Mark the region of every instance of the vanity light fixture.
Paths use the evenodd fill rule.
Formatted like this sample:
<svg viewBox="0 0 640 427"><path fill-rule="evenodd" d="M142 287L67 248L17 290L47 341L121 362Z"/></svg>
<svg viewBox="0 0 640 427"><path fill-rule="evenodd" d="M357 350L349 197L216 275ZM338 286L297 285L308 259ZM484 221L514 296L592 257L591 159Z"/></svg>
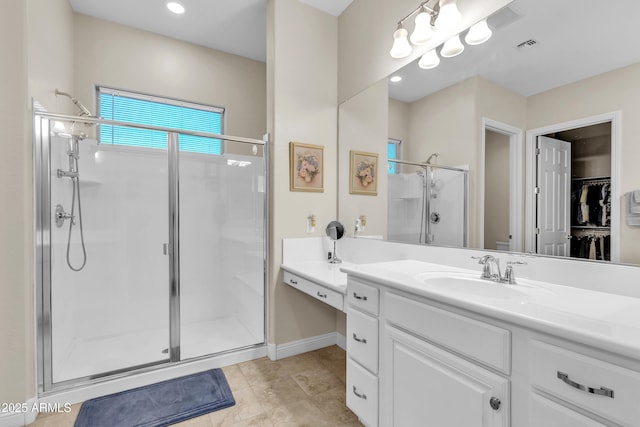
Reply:
<svg viewBox="0 0 640 427"><path fill-rule="evenodd" d="M398 59L408 57L412 52L412 45L418 46L427 44L433 35L434 31L441 30L450 30L458 26L463 16L457 6L457 0L428 0L423 2L414 10L398 22L397 28L393 35L394 41L390 53L392 57ZM483 19L468 30L464 41L469 45L478 45L484 43L492 36L492 32L488 25L487 20ZM440 56L447 58L455 57L463 52L465 48L460 39L460 32L445 42L440 51ZM422 55L418 63L419 67L423 69L432 69L439 65L440 59L436 51L433 49ZM404 26L404 22L416 14L414 30L409 38L407 30Z"/></svg>
<svg viewBox="0 0 640 427"><path fill-rule="evenodd" d="M460 54L464 51L464 46L462 43L458 34L445 42L442 48L440 53L442 57L449 58L454 57Z"/></svg>
<svg viewBox="0 0 640 427"><path fill-rule="evenodd" d="M457 6L456 0L439 0L439 12L436 20L435 21L435 27L440 30L449 30L455 28L460 22L462 18L462 15Z"/></svg>
<svg viewBox="0 0 640 427"><path fill-rule="evenodd" d="M398 59L403 58L411 54L412 48L407 38L408 34L407 30L403 27L401 21L393 35L394 42L390 51L391 57Z"/></svg>
<svg viewBox="0 0 640 427"><path fill-rule="evenodd" d="M436 67L440 64L440 59L435 49L431 49L422 56L417 65L422 69L432 69Z"/></svg>
<svg viewBox="0 0 640 427"><path fill-rule="evenodd" d="M432 15L431 14L424 4L420 6L421 12L415 17L415 26L413 31L410 37L411 42L415 45L424 45L430 40L433 35L433 30L431 26Z"/></svg>
<svg viewBox="0 0 640 427"><path fill-rule="evenodd" d="M169 1L165 3L168 10L175 14L182 14L186 11L185 10L184 6L180 3L176 1Z"/></svg>
<svg viewBox="0 0 640 427"><path fill-rule="evenodd" d="M469 45L478 45L483 43L487 41L492 36L492 32L487 23L486 19L485 19L477 23L472 26L465 37L465 42Z"/></svg>

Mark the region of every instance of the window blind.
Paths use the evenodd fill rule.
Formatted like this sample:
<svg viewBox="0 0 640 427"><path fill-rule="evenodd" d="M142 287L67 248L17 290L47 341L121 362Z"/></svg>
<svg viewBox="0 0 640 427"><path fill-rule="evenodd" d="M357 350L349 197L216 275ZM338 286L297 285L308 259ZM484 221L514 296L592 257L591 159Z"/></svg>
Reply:
<svg viewBox="0 0 640 427"><path fill-rule="evenodd" d="M98 90L99 108L99 115L104 119L183 130L222 134L222 128L224 109L169 99L113 90L99 86ZM101 125L99 131L100 143L160 149L167 149L167 137L165 132L152 130L131 128L121 126ZM180 134L179 139L180 150L189 152L218 155L222 154L222 141L219 139Z"/></svg>

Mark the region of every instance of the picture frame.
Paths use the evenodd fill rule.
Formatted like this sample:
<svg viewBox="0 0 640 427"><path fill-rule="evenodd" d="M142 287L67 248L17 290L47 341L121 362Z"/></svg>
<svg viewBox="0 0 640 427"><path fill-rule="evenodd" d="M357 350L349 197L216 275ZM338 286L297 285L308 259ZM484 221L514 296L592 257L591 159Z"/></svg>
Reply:
<svg viewBox="0 0 640 427"><path fill-rule="evenodd" d="M351 150L350 153L350 194L377 196L378 168L378 154Z"/></svg>
<svg viewBox="0 0 640 427"><path fill-rule="evenodd" d="M324 161L323 157L324 153L324 146L290 141L290 191L319 192L324 192Z"/></svg>

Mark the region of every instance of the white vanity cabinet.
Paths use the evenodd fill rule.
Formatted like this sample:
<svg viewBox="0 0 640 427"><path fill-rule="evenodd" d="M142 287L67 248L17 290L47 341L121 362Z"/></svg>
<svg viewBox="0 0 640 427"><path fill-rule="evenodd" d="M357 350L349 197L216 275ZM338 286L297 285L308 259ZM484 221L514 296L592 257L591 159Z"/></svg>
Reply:
<svg viewBox="0 0 640 427"><path fill-rule="evenodd" d="M437 308L419 299L393 292L375 284L349 278L347 289L347 404L367 426L404 427L431 425L441 427L477 426L496 427L509 427L510 388L508 375L510 370L510 332L499 327ZM380 404L373 408L373 401Z"/></svg>
<svg viewBox="0 0 640 427"><path fill-rule="evenodd" d="M586 354L589 350L585 348L576 347L569 349L562 346L536 339L530 339L528 343L530 392L529 397L531 426L640 426L640 372Z"/></svg>
<svg viewBox="0 0 640 427"><path fill-rule="evenodd" d="M380 408L381 425L401 427L430 425L442 427L473 426L494 427L507 427L510 422L510 383L508 375L510 368L510 332L496 326L441 309L418 299L388 291L382 291L383 318L385 323L381 347L382 359L380 370L380 401L385 403Z"/></svg>
<svg viewBox="0 0 640 427"><path fill-rule="evenodd" d="M300 276L284 270L283 278L285 283L305 293L310 296L331 306L339 310L344 311L344 295L310 280L308 280Z"/></svg>
<svg viewBox="0 0 640 427"><path fill-rule="evenodd" d="M347 287L347 357L346 394L346 404L359 418L362 423L369 427L378 427L379 404L378 393L379 345L379 290L375 287L356 280L350 280Z"/></svg>

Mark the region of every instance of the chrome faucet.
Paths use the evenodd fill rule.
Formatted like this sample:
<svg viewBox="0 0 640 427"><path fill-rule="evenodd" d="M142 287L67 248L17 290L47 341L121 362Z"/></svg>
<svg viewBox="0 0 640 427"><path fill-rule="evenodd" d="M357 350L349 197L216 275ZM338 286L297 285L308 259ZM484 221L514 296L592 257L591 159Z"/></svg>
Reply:
<svg viewBox="0 0 640 427"><path fill-rule="evenodd" d="M500 270L499 259L491 255L485 255L480 257L478 263L483 265L483 270L480 278L498 282L502 282L502 276Z"/></svg>
<svg viewBox="0 0 640 427"><path fill-rule="evenodd" d="M507 262L507 268L503 277L500 270L500 260L491 255L485 255L481 257L471 257L479 260L478 263L483 265L483 270L481 276L482 279L490 280L499 283L516 284L515 274L513 269L513 265L526 265L526 262L516 261L511 261Z"/></svg>

